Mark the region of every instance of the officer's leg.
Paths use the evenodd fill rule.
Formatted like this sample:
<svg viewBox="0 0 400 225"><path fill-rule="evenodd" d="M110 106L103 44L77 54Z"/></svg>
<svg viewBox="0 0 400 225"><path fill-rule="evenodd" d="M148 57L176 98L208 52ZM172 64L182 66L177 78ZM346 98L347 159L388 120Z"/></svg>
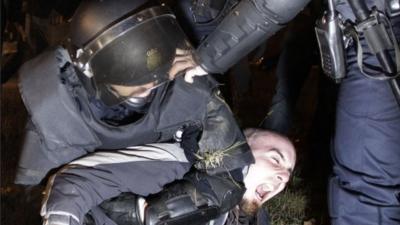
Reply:
<svg viewBox="0 0 400 225"><path fill-rule="evenodd" d="M182 149L176 145L170 144L152 144L154 145L141 146L134 149L114 151L112 152L98 152L73 162L58 173L49 183L41 214L45 219L65 215L62 219L69 222L64 224L81 223L86 213L95 206L99 204L104 200L117 196L122 192L131 192L145 196L152 193L156 193L160 191L164 185L182 177L188 170L190 166L185 157Z"/></svg>
<svg viewBox="0 0 400 225"><path fill-rule="evenodd" d="M295 23L288 31L287 37L284 43L284 47L279 57L276 72L277 82L274 95L272 101L268 114L260 125L260 127L278 132L286 135L292 125L294 111L297 100L304 83L308 76L309 75L312 62L312 57L313 39L312 32L309 32L309 27L303 28L297 23ZM295 26L300 26L300 28L293 27ZM299 28L302 32L298 33Z"/></svg>
<svg viewBox="0 0 400 225"><path fill-rule="evenodd" d="M338 224L342 225L351 224L375 225L386 224L400 224L400 118L400 109L396 102L388 82L369 79L362 75L356 63L356 54L353 50L348 53L348 76L344 80L339 90L336 124L336 132L332 154L334 162L334 175L330 180L329 201L330 212L333 225ZM374 57L369 56L365 59L368 63L378 65L378 63Z"/></svg>

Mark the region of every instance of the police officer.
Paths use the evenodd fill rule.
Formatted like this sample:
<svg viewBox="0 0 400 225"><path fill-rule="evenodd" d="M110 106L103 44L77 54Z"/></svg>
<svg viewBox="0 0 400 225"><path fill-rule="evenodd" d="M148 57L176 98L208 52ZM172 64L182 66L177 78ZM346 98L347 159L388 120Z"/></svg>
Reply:
<svg viewBox="0 0 400 225"><path fill-rule="evenodd" d="M400 224L400 117L400 110L389 84L386 80L377 80L366 77L357 62L357 54L356 43L347 50L347 75L342 81L339 92L336 117L336 128L332 154L334 162L333 176L330 180L329 197L329 207L332 224L367 224ZM398 42L400 37L399 1L387 1L369 0L365 3L370 11L374 5L381 12L388 16ZM360 35L361 43L364 53L364 63L380 68L381 65L368 46L365 37ZM336 8L345 18L355 22L356 20L349 1L339 0L336 4Z"/></svg>
<svg viewBox="0 0 400 225"><path fill-rule="evenodd" d="M25 64L20 70L21 78L20 89L24 102L30 113L30 118L20 161L16 182L23 184L38 184L48 171L96 149L119 149L140 144L170 141L184 131L184 127L197 126L204 128L207 122L206 110L220 110L226 106L217 95L217 83L207 76L196 79L201 81L191 84L184 81L183 77L174 78L178 72L176 68L183 70L190 68L194 64L187 52L191 49L185 36L177 24L174 15L164 6L156 6L146 1L84 1L77 10L72 20L71 51L60 48L47 52ZM239 131L232 136L228 146L245 137ZM219 99L217 105L211 108L210 99ZM252 157L247 157L244 162Z"/></svg>
<svg viewBox="0 0 400 225"><path fill-rule="evenodd" d="M148 143L167 142L181 142L187 162L178 161L164 166L158 160L143 162L152 174L147 179L153 189L148 188L143 195L159 191L163 185L183 176L193 163L208 176L220 175L221 183L233 184L231 203L235 204L240 199L243 188L241 171L243 167L253 162L253 157L241 131L237 126L228 107L219 95L218 84L209 76L198 77L188 83L180 73L188 69L196 69L191 53L190 45L168 7L152 2L143 0L129 1L131 0L105 1L90 0L82 2L72 19L70 43L67 50L61 47L45 52L27 63L20 69L20 90L24 103L30 113L15 183L30 185L38 184L53 169L96 150L119 150ZM217 164L203 159L214 155L219 155ZM103 198L108 198L118 195L118 192L107 192ZM81 223L74 217L68 216L61 219ZM130 172L143 175L139 169ZM85 209L77 207L80 213L85 213ZM197 145L199 134L203 141ZM100 197L94 204L102 202ZM230 208L229 204L224 207Z"/></svg>

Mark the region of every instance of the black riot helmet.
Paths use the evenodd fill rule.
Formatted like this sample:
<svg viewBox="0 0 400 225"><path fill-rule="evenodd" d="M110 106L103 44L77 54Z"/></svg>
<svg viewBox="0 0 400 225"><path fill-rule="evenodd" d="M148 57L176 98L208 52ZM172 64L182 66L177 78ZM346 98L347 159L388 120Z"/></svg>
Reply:
<svg viewBox="0 0 400 225"><path fill-rule="evenodd" d="M113 105L131 99L129 95L121 95L113 87L117 86L122 88L139 87L150 89L156 87L169 80L168 72L174 59L176 48L187 49L191 48L184 33L179 26L174 15L167 6L144 0L85 0L80 5L71 20L71 33L70 37L72 46L70 50L74 64L87 76L93 79L96 95L108 105Z"/></svg>

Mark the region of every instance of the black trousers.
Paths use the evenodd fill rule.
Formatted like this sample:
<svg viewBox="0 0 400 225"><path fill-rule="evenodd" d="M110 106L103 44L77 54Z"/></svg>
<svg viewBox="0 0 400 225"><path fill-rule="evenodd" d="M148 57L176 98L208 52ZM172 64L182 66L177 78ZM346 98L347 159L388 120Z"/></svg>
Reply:
<svg viewBox="0 0 400 225"><path fill-rule="evenodd" d="M353 47L348 53L348 76L344 79L339 91L337 109L336 130L332 152L334 162L333 175L330 181L329 192L329 204L331 220L333 225L352 225L356 224L371 225L387 225L400 224L400 108L395 99L388 81L382 81L370 79L362 75L356 61L356 53ZM393 27L399 40L400 34L400 17L393 19ZM365 59L368 64L379 65L375 57L370 54ZM366 43L362 41L364 48Z"/></svg>

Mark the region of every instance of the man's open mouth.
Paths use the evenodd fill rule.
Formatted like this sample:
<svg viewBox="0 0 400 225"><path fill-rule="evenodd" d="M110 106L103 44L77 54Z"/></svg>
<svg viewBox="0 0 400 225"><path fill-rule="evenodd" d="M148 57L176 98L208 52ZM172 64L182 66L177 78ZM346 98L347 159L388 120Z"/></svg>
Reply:
<svg viewBox="0 0 400 225"><path fill-rule="evenodd" d="M267 184L262 184L258 186L257 187L255 191L255 195L258 201L263 202L263 201L267 196L270 191L272 191L272 187L271 187Z"/></svg>

